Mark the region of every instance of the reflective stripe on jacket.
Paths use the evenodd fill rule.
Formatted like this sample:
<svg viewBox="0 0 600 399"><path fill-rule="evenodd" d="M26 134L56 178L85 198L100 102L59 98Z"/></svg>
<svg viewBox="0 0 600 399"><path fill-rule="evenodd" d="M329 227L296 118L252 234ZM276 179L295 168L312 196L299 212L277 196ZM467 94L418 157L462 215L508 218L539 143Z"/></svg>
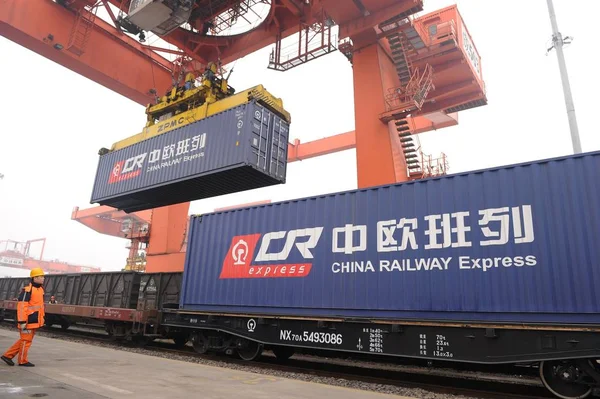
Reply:
<svg viewBox="0 0 600 399"><path fill-rule="evenodd" d="M42 327L45 321L44 300L44 292L43 287L35 287L30 284L19 294L17 309L17 313L18 323L26 323L26 329L36 329Z"/></svg>

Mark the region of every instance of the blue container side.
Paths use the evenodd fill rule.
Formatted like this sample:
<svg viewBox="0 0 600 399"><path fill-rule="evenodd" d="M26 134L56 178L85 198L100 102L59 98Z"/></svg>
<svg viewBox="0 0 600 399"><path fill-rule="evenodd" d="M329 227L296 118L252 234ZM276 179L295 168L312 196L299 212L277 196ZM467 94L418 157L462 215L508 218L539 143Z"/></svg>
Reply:
<svg viewBox="0 0 600 399"><path fill-rule="evenodd" d="M600 323L600 292L594 288L600 283L599 259L600 213L596 206L600 199L600 152L590 153L452 175L445 177L331 194L192 217L182 287L181 308L191 310L300 316L389 318L398 319L551 323Z"/></svg>

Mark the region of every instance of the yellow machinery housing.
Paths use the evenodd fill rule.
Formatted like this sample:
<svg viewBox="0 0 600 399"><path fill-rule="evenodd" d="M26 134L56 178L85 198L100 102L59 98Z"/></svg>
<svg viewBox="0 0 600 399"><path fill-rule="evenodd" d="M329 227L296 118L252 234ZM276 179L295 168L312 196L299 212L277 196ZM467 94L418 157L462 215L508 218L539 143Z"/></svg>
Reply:
<svg viewBox="0 0 600 399"><path fill-rule="evenodd" d="M188 73L183 86L175 86L154 105L148 105L146 109L147 119L146 125L142 132L117 142L113 144L110 150L102 149L100 155L127 147L141 141L176 129L237 106L256 100L263 105L283 118L290 124L291 116L283 107L283 101L268 92L262 85L258 85L242 92L234 94L235 90L229 86L226 78L220 78L216 75L217 69L215 63L210 63L202 77L200 86L195 86L196 80L194 74Z"/></svg>

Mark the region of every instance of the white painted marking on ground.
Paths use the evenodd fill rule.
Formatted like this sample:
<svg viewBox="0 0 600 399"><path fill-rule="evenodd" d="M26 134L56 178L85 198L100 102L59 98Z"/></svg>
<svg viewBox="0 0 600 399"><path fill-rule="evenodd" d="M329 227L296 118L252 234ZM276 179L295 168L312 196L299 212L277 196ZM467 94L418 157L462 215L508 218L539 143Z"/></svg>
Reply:
<svg viewBox="0 0 600 399"><path fill-rule="evenodd" d="M111 391L118 393L125 394L133 394L133 392L125 390L109 385L97 382L90 379L66 373L67 374L61 374L65 377L80 381L93 386Z"/></svg>
<svg viewBox="0 0 600 399"><path fill-rule="evenodd" d="M0 383L0 393L16 394L20 394L27 389L36 388L41 388L41 386L15 386L14 384L10 383Z"/></svg>

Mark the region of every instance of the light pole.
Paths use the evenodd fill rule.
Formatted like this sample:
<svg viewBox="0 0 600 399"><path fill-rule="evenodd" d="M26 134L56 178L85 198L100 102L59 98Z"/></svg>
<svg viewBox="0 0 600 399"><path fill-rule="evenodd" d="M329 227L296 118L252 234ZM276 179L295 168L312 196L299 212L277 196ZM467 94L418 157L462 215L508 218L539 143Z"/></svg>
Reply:
<svg viewBox="0 0 600 399"><path fill-rule="evenodd" d="M548 50L549 52L552 48L556 49L562 83L568 118L574 154L577 154L582 152L573 100L570 87L563 50L563 46L565 43L569 44L572 39L568 36L564 38L560 32L559 32L552 0L547 0L548 7L553 34L552 39L553 45Z"/></svg>

